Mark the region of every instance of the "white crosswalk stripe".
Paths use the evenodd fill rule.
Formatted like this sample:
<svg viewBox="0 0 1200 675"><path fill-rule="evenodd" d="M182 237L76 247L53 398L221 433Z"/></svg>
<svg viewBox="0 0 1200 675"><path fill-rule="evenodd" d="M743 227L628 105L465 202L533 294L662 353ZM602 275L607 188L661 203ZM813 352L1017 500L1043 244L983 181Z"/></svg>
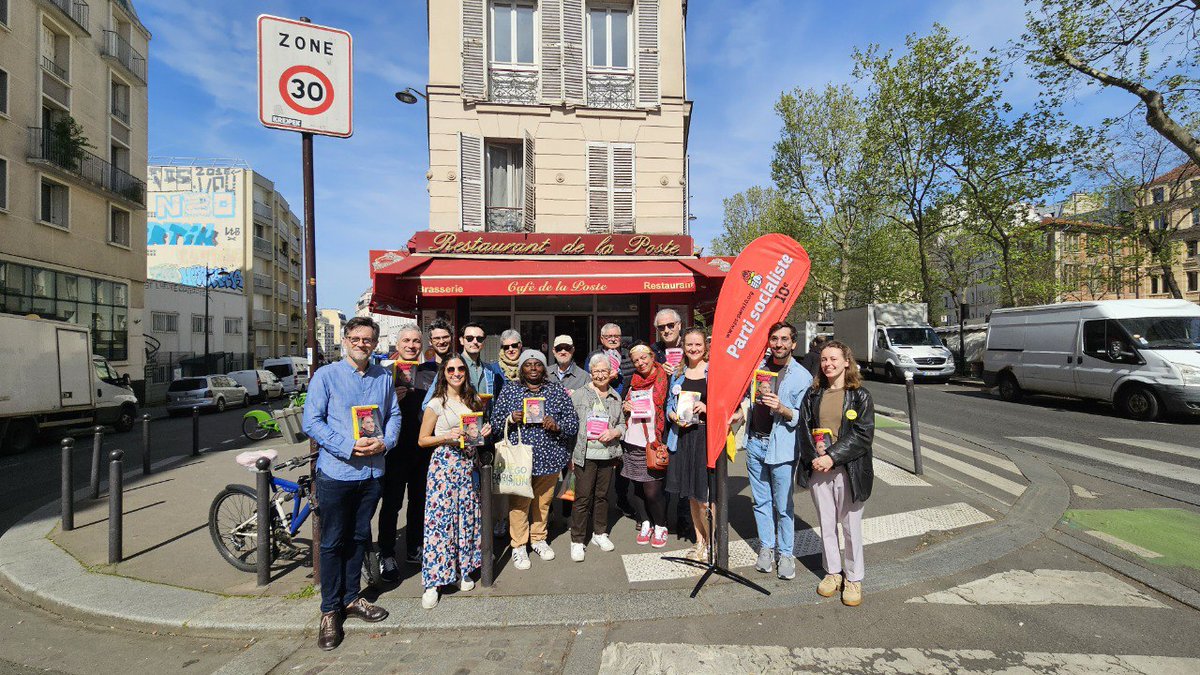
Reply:
<svg viewBox="0 0 1200 675"><path fill-rule="evenodd" d="M929 483L920 477L877 457L873 467L875 477L888 485L898 487L929 487Z"/></svg>
<svg viewBox="0 0 1200 675"><path fill-rule="evenodd" d="M1061 453L1092 460L1152 475L1192 484L1200 485L1200 469L1193 468L1132 455L1049 437L1008 437L1012 440Z"/></svg>
<svg viewBox="0 0 1200 675"><path fill-rule="evenodd" d="M964 605L1060 605L1064 604L1115 607L1168 608L1164 604L1107 573L1076 570L1038 569L1032 570L1009 570L971 581L948 589L909 599L907 603L922 603Z"/></svg>
<svg viewBox="0 0 1200 675"><path fill-rule="evenodd" d="M1200 460L1200 448L1184 446L1160 441L1140 439L1105 438L1101 440L1135 447L1148 449L1160 452L1177 455L1194 459Z"/></svg>
<svg viewBox="0 0 1200 675"><path fill-rule="evenodd" d="M956 443L931 435L922 435L923 442L947 449L988 464L1023 479L1023 475L1016 465L1010 460L980 451L971 449Z"/></svg>
<svg viewBox="0 0 1200 675"><path fill-rule="evenodd" d="M1019 496L1024 492L1025 486L970 463L922 446L922 457L935 462L987 484L997 488L1013 496ZM908 440L893 436L886 432L877 431L875 438L886 442L903 450L910 448Z"/></svg>

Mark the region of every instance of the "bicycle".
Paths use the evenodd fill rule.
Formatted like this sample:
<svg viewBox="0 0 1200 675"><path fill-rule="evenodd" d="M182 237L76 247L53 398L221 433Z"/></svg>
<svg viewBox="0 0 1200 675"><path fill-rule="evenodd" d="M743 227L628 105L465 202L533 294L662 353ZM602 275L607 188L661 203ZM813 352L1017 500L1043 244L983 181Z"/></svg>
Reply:
<svg viewBox="0 0 1200 675"><path fill-rule="evenodd" d="M278 421L270 413L275 410L268 401L268 411L256 409L247 411L243 416L242 430L245 436L252 441L264 440L272 433L282 434ZM295 392L290 395L287 407L303 406L307 394L299 392Z"/></svg>

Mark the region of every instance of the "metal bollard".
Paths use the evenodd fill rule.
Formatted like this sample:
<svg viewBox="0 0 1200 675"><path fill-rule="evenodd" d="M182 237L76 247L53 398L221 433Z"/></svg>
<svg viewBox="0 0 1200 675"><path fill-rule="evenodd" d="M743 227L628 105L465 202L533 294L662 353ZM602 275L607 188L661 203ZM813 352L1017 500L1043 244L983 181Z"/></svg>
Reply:
<svg viewBox="0 0 1200 675"><path fill-rule="evenodd" d="M73 489L73 458L74 440L68 437L61 440L61 531L70 531L74 529Z"/></svg>
<svg viewBox="0 0 1200 675"><path fill-rule="evenodd" d="M199 406L193 406L192 413L192 456L200 456L199 433L199 418L200 410Z"/></svg>
<svg viewBox="0 0 1200 675"><path fill-rule="evenodd" d="M142 445L143 449L142 462L142 475L149 475L151 472L150 433L150 427L151 415L147 413L143 415Z"/></svg>
<svg viewBox="0 0 1200 675"><path fill-rule="evenodd" d="M271 460L266 457L261 457L256 461L257 477L257 514L256 518L257 532L256 568L257 574L257 586L263 586L268 585L270 581L271 521L271 489L272 485Z"/></svg>
<svg viewBox="0 0 1200 675"><path fill-rule="evenodd" d="M93 428L93 446L90 481L90 498L94 500L99 498L100 490L99 491L102 457L103 427L98 425Z"/></svg>
<svg viewBox="0 0 1200 675"><path fill-rule="evenodd" d="M493 531L495 515L493 511L493 466L490 464L480 465L479 473L480 483L480 501L482 524L481 546L482 562L480 578L483 587L491 587L494 579L494 544Z"/></svg>
<svg viewBox="0 0 1200 675"><path fill-rule="evenodd" d="M122 468L123 450L115 449L110 454L109 475L109 538L108 563L113 564L121 562L123 558L122 543L123 492L122 481Z"/></svg>
<svg viewBox="0 0 1200 675"><path fill-rule="evenodd" d="M905 371L905 380L906 386L909 424L914 463L914 472L918 475L923 475L923 470L918 423L916 413L916 403L915 386L912 371Z"/></svg>
<svg viewBox="0 0 1200 675"><path fill-rule="evenodd" d="M716 467L716 488L717 494L715 531L711 535L716 543L716 565L727 570L729 561L728 510L729 506L728 489L728 456L723 450L718 459Z"/></svg>

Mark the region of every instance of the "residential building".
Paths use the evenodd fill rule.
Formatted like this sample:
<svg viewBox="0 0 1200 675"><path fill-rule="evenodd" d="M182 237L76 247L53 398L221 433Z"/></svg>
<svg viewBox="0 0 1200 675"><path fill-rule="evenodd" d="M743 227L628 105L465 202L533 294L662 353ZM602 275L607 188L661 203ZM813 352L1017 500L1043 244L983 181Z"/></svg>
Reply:
<svg viewBox="0 0 1200 675"><path fill-rule="evenodd" d="M145 301L144 330L147 347L146 402L153 404L164 401L167 385L177 377L204 374L205 334L205 316L209 317L207 328L210 371L224 373L253 367L253 359L248 348L248 328L246 297L241 289L205 287L151 279L145 282Z"/></svg>
<svg viewBox="0 0 1200 675"><path fill-rule="evenodd" d="M302 223L272 181L239 160L180 158L156 158L150 169L147 276L152 279L195 286L230 289L242 293L246 304L248 349L259 366L265 358L304 354L304 310L302 272L304 244Z"/></svg>
<svg viewBox="0 0 1200 675"><path fill-rule="evenodd" d="M107 357L119 371L130 376L138 393L143 393L144 340L142 318L146 272L145 226L146 222L147 85L146 56L151 36L128 0L0 0L0 233L0 311L36 315L90 326L94 352Z"/></svg>
<svg viewBox="0 0 1200 675"><path fill-rule="evenodd" d="M341 350L341 343L343 327L346 321L346 315L338 309L325 308L318 310L318 324L317 341L322 354L326 362L336 361L342 357Z"/></svg>
<svg viewBox="0 0 1200 675"><path fill-rule="evenodd" d="M1197 255L1200 238L1200 168L1191 163L1186 163L1152 179L1140 196L1139 206L1147 212L1148 226L1156 230L1169 231L1167 235L1172 242L1174 261L1172 274L1183 298L1200 303L1200 259ZM1171 297L1171 289L1160 266L1147 265L1140 286L1143 297L1160 298Z"/></svg>

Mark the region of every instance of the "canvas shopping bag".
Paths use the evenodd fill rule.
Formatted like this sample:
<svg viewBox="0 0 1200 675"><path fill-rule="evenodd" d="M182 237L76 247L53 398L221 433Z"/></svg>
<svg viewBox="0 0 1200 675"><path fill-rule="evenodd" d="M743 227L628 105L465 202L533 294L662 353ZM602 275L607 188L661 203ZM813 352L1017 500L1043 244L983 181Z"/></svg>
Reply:
<svg viewBox="0 0 1200 675"><path fill-rule="evenodd" d="M533 460L533 447L522 442L520 426L518 426L517 443L512 443L509 439L509 423L506 418L503 437L495 445L495 456L493 470L493 486L496 493L533 498L531 483Z"/></svg>

